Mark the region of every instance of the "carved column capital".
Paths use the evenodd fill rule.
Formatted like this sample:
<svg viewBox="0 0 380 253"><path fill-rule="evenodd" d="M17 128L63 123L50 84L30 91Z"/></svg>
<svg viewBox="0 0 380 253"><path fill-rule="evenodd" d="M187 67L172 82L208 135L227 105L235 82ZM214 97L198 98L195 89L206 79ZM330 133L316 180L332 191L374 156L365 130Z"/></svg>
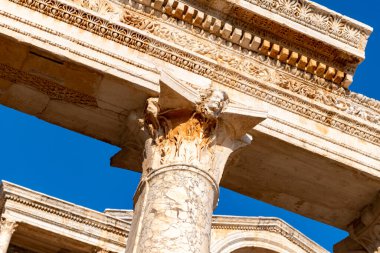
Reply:
<svg viewBox="0 0 380 253"><path fill-rule="evenodd" d="M227 93L217 88L205 87L199 87L186 83L181 82L170 73L162 72L160 85L161 89L160 98L151 98L147 100L144 125L151 138L145 143L145 158L143 164L143 177L162 167L178 164L186 164L209 174L218 184L225 164L230 154L237 149L251 143L251 137L246 133L267 117L265 112L245 107L229 99Z"/></svg>
<svg viewBox="0 0 380 253"><path fill-rule="evenodd" d="M360 217L353 222L351 224L349 227L350 237L358 243L363 247L364 247L367 252L374 253L380 253L380 192L373 202L365 208L362 212Z"/></svg>
<svg viewBox="0 0 380 253"><path fill-rule="evenodd" d="M145 145L142 177L137 191L135 195L135 210L132 225L128 239L126 252L131 253L146 252L169 253L205 253L210 252L210 242L212 213L217 203L219 195L219 183L227 160L231 153L237 149L250 143L252 138L246 133L267 117L265 112L242 106L230 99L226 92L215 88L195 85L181 81L172 74L163 72L160 81L160 97L147 99L143 127L148 135Z"/></svg>
<svg viewBox="0 0 380 253"><path fill-rule="evenodd" d="M10 220L3 217L0 220L0 232L4 232L6 233L13 234L15 231L18 225L19 224L15 221Z"/></svg>
<svg viewBox="0 0 380 253"><path fill-rule="evenodd" d="M14 221L2 217L0 220L0 252L7 252L11 239L12 235L15 231L18 225L18 223Z"/></svg>

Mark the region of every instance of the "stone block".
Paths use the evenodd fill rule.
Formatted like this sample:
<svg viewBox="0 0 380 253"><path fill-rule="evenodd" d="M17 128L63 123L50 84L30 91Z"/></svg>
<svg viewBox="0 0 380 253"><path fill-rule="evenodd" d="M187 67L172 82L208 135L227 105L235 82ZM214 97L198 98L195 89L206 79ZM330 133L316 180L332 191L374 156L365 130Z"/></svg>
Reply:
<svg viewBox="0 0 380 253"><path fill-rule="evenodd" d="M250 49L255 51L259 51L258 50L262 42L262 39L260 37L256 36L255 35L250 45Z"/></svg>
<svg viewBox="0 0 380 253"><path fill-rule="evenodd" d="M285 48L282 48L278 56L278 59L283 62L286 62L289 57L290 52L289 49Z"/></svg>
<svg viewBox="0 0 380 253"><path fill-rule="evenodd" d="M174 0L168 0L167 4L165 6L165 13L169 15L172 15L172 12L175 7L175 2L178 2Z"/></svg>
<svg viewBox="0 0 380 253"><path fill-rule="evenodd" d="M231 41L234 43L239 44L240 40L242 36L242 30L237 28L235 28L231 36Z"/></svg>
<svg viewBox="0 0 380 253"><path fill-rule="evenodd" d="M185 14L184 15L183 19L185 19L183 20L189 23L192 23L194 15L195 15L195 9L192 7L188 6L188 7Z"/></svg>
<svg viewBox="0 0 380 253"><path fill-rule="evenodd" d="M266 40L264 40L261 45L259 49L259 50L262 54L267 55L269 51L271 45L270 41Z"/></svg>
<svg viewBox="0 0 380 253"><path fill-rule="evenodd" d="M152 1L150 0L140 0L142 4L146 6L150 6L150 5Z"/></svg>
<svg viewBox="0 0 380 253"><path fill-rule="evenodd" d="M28 55L29 48L25 45L20 43L16 43L15 41L5 39L1 39L0 44L0 64L4 64L18 69L21 68L22 65L25 59Z"/></svg>
<svg viewBox="0 0 380 253"><path fill-rule="evenodd" d="M176 7L174 11L173 9L173 16L179 19L182 19L183 14L185 10L185 5L183 3L179 2L178 3Z"/></svg>
<svg viewBox="0 0 380 253"><path fill-rule="evenodd" d="M307 57L302 55L299 60L297 64L297 68L302 69L300 70L304 70L306 67L308 63L308 59Z"/></svg>
<svg viewBox="0 0 380 253"><path fill-rule="evenodd" d="M321 63L319 63L316 70L316 75L320 77L323 77L326 71L327 66L325 64Z"/></svg>
<svg viewBox="0 0 380 253"><path fill-rule="evenodd" d="M100 74L90 69L83 66L77 64L67 63L50 57L50 55L45 55L37 53L29 54L23 65L22 70L32 73L38 76L52 81L66 87L83 93L89 95L93 95L95 94L100 81L102 77Z"/></svg>
<svg viewBox="0 0 380 253"><path fill-rule="evenodd" d="M280 46L277 44L273 44L270 50L269 55L269 56L273 58L277 58L278 53L279 55L280 50Z"/></svg>
<svg viewBox="0 0 380 253"><path fill-rule="evenodd" d="M252 34L247 32L244 32L243 36L242 37L240 45L246 48L248 48L250 44L250 43L252 40Z"/></svg>
<svg viewBox="0 0 380 253"><path fill-rule="evenodd" d="M325 74L325 78L328 80L332 80L334 77L336 73L336 69L331 67L328 67L326 72Z"/></svg>
<svg viewBox="0 0 380 253"><path fill-rule="evenodd" d="M333 81L334 83L339 84L344 80L345 74L343 71L338 70L336 74L333 79Z"/></svg>
<svg viewBox="0 0 380 253"><path fill-rule="evenodd" d="M222 26L221 20L217 19L215 19L212 26L210 28L211 32L215 34L219 34L220 30Z"/></svg>
<svg viewBox="0 0 380 253"><path fill-rule="evenodd" d="M153 6L153 8L157 10L161 10L164 3L164 0L155 0Z"/></svg>
<svg viewBox="0 0 380 253"><path fill-rule="evenodd" d="M0 103L10 107L24 112L28 114L35 115L42 113L46 107L49 101L49 96L40 92L35 89L31 87L20 84L13 84L9 89L0 96Z"/></svg>
<svg viewBox="0 0 380 253"><path fill-rule="evenodd" d="M298 60L299 56L300 55L296 52L292 52L290 55L290 56L287 62L289 64L295 66Z"/></svg>
<svg viewBox="0 0 380 253"><path fill-rule="evenodd" d="M233 28L231 24L227 23L225 23L222 30L221 29L221 34L224 39L228 39L230 36L232 32Z"/></svg>
<svg viewBox="0 0 380 253"><path fill-rule="evenodd" d="M205 15L204 12L202 12L198 10L196 13L196 15L193 21L193 23L196 27L197 26L201 27L204 19L205 19Z"/></svg>
<svg viewBox="0 0 380 253"><path fill-rule="evenodd" d="M349 74L346 74L346 75L342 83L342 86L347 89L348 89L351 84L352 84L353 80L353 75Z"/></svg>
<svg viewBox="0 0 380 253"><path fill-rule="evenodd" d="M106 76L102 81L99 86L98 92L96 97L99 105L99 107L112 110L118 112L128 111L138 107L143 107L145 102L143 102L146 98L145 94L137 91L136 89L131 87L127 82L108 76ZM119 109L112 109L112 107L117 108Z"/></svg>
<svg viewBox="0 0 380 253"><path fill-rule="evenodd" d="M313 74L315 71L317 67L317 63L314 59L310 59L306 68L306 71Z"/></svg>
<svg viewBox="0 0 380 253"><path fill-rule="evenodd" d="M215 19L216 18L211 17L213 16L208 15L205 19L202 24L202 27L207 30L209 30Z"/></svg>

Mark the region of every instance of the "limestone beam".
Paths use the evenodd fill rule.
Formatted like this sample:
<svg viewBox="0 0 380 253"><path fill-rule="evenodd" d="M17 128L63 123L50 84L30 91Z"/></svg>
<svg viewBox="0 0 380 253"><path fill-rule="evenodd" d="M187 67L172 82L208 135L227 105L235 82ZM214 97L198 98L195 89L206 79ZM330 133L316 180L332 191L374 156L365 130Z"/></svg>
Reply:
<svg viewBox="0 0 380 253"><path fill-rule="evenodd" d="M251 138L245 133L265 118L266 113L249 108L245 108L229 100L227 93L218 89L195 87L190 84L179 82L172 73L163 72L160 82L161 89L159 98L152 98L148 99L145 111L145 131L149 134L145 144L145 148L142 178L135 196L135 211L130 234L127 245L127 253L138 252L209 252L210 248L211 219L213 210L217 204L219 193L219 184L225 164L230 154L237 149L250 143Z"/></svg>
<svg viewBox="0 0 380 253"><path fill-rule="evenodd" d="M345 252L361 253L361 252L376 253L380 253L380 192L374 202L367 206L362 212L360 217L352 222L349 226L348 230L350 233L350 237L338 244L334 248L336 253ZM360 251L360 245L363 250Z"/></svg>

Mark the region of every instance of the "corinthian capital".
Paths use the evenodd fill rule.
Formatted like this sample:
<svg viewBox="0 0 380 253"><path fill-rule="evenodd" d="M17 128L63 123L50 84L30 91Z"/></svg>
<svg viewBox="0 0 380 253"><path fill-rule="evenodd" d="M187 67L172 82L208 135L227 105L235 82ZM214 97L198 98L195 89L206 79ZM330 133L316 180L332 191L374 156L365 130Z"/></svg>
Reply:
<svg viewBox="0 0 380 253"><path fill-rule="evenodd" d="M17 222L7 219L2 217L0 221L0 232L4 232L8 233L13 234L16 229L18 225Z"/></svg>
<svg viewBox="0 0 380 253"><path fill-rule="evenodd" d="M221 172L231 152L250 143L251 139L247 132L266 117L266 113L256 109L242 106L231 100L226 92L212 87L201 87L178 80L172 73L162 72L160 83L161 90L159 98L148 98L145 113L145 128L151 137L145 145L145 160L143 166L143 171L148 172L153 169L174 164L184 164L192 166L210 173L216 181L220 180Z"/></svg>

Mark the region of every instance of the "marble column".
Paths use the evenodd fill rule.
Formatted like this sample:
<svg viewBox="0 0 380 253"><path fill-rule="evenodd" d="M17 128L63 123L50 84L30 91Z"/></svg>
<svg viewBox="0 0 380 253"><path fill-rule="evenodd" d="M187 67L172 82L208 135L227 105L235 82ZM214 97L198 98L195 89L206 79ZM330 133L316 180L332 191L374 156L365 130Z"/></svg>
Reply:
<svg viewBox="0 0 380 253"><path fill-rule="evenodd" d="M250 143L250 139L246 132L263 119L263 113L252 113L252 111L240 111L238 106L231 103L226 93L218 89L197 90L198 94L175 81L170 75L162 79L160 98L154 98L148 99L145 111L144 127L149 134L145 146L142 178L135 196L135 211L126 249L126 253L141 253L145 252L156 253L205 253L210 251L210 238L212 213L217 204L219 193L219 184L225 165L230 154L235 150ZM239 124L246 124L243 128Z"/></svg>
<svg viewBox="0 0 380 253"><path fill-rule="evenodd" d="M1 218L0 225L0 253L6 253L8 249L11 239L12 235L17 227L18 226L16 222L3 218Z"/></svg>

